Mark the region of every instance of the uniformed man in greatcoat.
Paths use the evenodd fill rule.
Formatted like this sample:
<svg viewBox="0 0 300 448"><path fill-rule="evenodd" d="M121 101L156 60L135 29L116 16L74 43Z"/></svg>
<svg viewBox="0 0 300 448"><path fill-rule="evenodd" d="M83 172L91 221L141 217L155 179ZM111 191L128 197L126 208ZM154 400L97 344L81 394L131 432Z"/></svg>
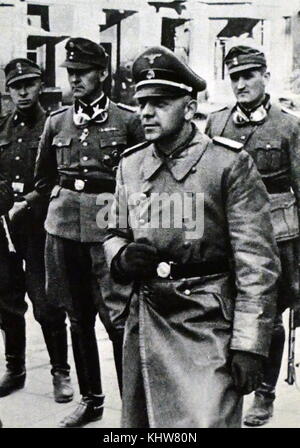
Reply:
<svg viewBox="0 0 300 448"><path fill-rule="evenodd" d="M152 47L143 52L133 63L133 72L142 123L147 142L126 150L120 162L108 236L104 244L107 260L114 280L127 284L134 283L125 330L123 371L124 377L122 415L122 427L176 428L181 427L237 427L241 426L242 396L252 391L260 383L263 363L268 353L276 303L276 285L279 273L279 259L271 225L270 208L266 191L252 160L239 143L226 139L211 139L199 132L192 120L197 108L196 98L197 92L204 90L206 83L165 47Z"/></svg>
<svg viewBox="0 0 300 448"><path fill-rule="evenodd" d="M34 189L34 170L39 140L43 130L46 114L38 101L42 83L40 67L30 60L21 58L11 60L5 67L6 84L14 106L14 111L0 118L0 171L8 174L14 193L14 203L7 217L7 226L15 252L10 254L10 282L7 290L0 295L0 313L1 327L4 334L7 369L0 381L0 398L24 386L26 374L25 365L25 350L26 340L24 315L27 309L25 298L26 292L32 303L35 319L40 323L49 354L52 370L55 402L65 402L72 400L73 392L70 382L70 367L67 362L67 336L65 322L66 314L60 306L49 306L45 292L45 278L44 259L45 237L44 223L48 204L47 197L41 201Z"/></svg>
<svg viewBox="0 0 300 448"><path fill-rule="evenodd" d="M116 104L109 99L103 91L103 83L107 76L108 57L102 46L84 38L70 38L66 44L67 55L63 66L67 68L69 81L75 101L73 106L64 108L50 115L46 123L39 150L36 173L36 189L41 194L47 194L51 191L50 202L45 227L47 232L46 251L46 265L47 291L53 301L59 300L66 307L71 323L71 331L73 350L80 392L82 397L79 407L59 424L63 427L80 426L102 417L104 398L101 381L97 344L94 327L97 310L113 343L116 367L121 389L121 375L123 324L122 320L115 320L108 306L110 291L110 279L104 256L102 242L107 229L97 225L97 214L100 207L97 203L97 198L100 193L113 193L115 188L115 175L121 152L127 147L144 139L143 132L138 116L125 106Z"/></svg>
<svg viewBox="0 0 300 448"><path fill-rule="evenodd" d="M233 91L236 97L236 103L212 114L208 120L206 131L210 137L219 136L231 138L243 144L245 149L253 158L268 192L271 204L273 226L280 253L282 272L279 284L277 316L275 320L269 357L265 365L263 382L255 392L254 402L245 417L245 424L251 426L259 426L267 423L273 413L273 404L275 397L275 389L279 374L285 340L285 336L281 313L288 307L299 302L299 273L298 268L299 246L300 186L300 124L299 120L274 103L266 92L266 87L270 77L265 56L260 50L246 46L236 46L229 51L225 58Z"/></svg>

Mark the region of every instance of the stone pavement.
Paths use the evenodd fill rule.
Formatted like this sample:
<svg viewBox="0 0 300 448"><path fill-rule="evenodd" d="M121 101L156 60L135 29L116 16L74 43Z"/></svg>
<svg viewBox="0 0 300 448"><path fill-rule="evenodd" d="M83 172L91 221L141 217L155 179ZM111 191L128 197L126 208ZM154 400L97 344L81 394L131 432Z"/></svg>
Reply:
<svg viewBox="0 0 300 448"><path fill-rule="evenodd" d="M79 396L71 347L69 346L72 379L75 391L75 397L72 402L64 404L55 403L52 396L52 383L46 350L43 341L39 325L33 320L31 307L27 313L27 331L28 335L27 352L27 378L25 387L7 397L0 398L0 415L5 428L55 428L60 420L74 409L79 399ZM118 390L116 375L114 369L112 350L111 344L104 329L98 320L96 328L102 369L103 387L106 397L104 415L101 421L90 423L86 428L119 428L121 403ZM294 386L288 386L284 381L286 374L286 352L285 350L284 362L278 385L274 416L271 422L262 428L300 428L300 391ZM0 337L0 375L5 369L3 341ZM297 343L296 361L300 361L300 328L297 335L299 339ZM245 409L251 404L252 396L245 398ZM284 316L285 325L287 328L288 312ZM300 367L297 373L300 381Z"/></svg>

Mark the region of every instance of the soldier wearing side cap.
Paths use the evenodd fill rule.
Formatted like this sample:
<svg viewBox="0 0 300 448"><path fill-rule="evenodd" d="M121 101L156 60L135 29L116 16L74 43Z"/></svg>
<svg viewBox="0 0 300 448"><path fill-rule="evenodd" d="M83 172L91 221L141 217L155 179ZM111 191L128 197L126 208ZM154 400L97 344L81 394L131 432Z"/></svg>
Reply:
<svg viewBox="0 0 300 448"><path fill-rule="evenodd" d="M67 68L69 80L75 101L73 106L65 108L52 114L47 121L40 145L36 173L36 189L41 194L47 194L51 191L49 208L45 226L47 232L46 251L46 270L48 293L53 300L59 299L66 308L70 319L73 350L80 392L82 397L79 407L59 424L63 427L82 426L90 421L102 418L104 399L101 381L97 344L94 327L97 310L113 344L115 360L119 384L121 390L121 374L123 327L123 321L116 311L115 303L110 300L112 287L104 258L102 242L107 229L97 225L97 217L100 207L97 203L98 194L113 193L115 188L115 174L121 153L127 147L142 141L144 137L139 118L131 109L114 103L104 93L102 87L107 75L108 56L101 46L87 39L79 38L70 38L66 44L66 60L62 65ZM116 288L113 298L126 292Z"/></svg>
<svg viewBox="0 0 300 448"><path fill-rule="evenodd" d="M73 394L69 375L70 367L67 362L67 336L65 322L66 315L60 306L49 305L45 292L45 280L44 257L45 237L44 224L48 203L47 199L40 200L39 196L34 190L34 170L39 140L43 130L46 114L39 102L39 95L42 84L40 67L29 59L20 58L11 60L5 67L6 84L14 106L14 111L0 118L0 171L8 174L14 193L14 203L6 218L9 233L15 252L10 255L10 278L7 291L0 295L0 315L1 327L4 334L7 369L0 381L0 398L24 386L26 374L25 357L26 340L24 315L27 309L25 298L26 292L32 303L35 319L40 323L49 354L52 370L55 402L66 402L72 400ZM23 265L25 260L25 270Z"/></svg>
<svg viewBox="0 0 300 448"><path fill-rule="evenodd" d="M123 364L124 385L123 390L122 427L237 427L241 426L242 396L252 391L260 383L263 360L267 356L275 311L276 285L279 273L279 259L273 234L267 193L252 160L239 143L226 139L211 139L201 133L192 122L197 106L196 99L197 92L204 90L206 83L170 51L164 47L152 47L142 53L133 63L133 77L136 84L136 95L147 142L125 151L118 169L116 190L108 236L103 246L113 279L124 284L134 283L125 332Z"/></svg>
<svg viewBox="0 0 300 448"><path fill-rule="evenodd" d="M275 389L279 374L285 340L285 336L281 313L288 307L299 303L299 274L298 269L299 247L300 185L300 124L298 119L271 101L270 95L266 93L266 88L270 75L267 69L267 64L265 56L260 50L245 46L236 46L229 51L225 58L234 93L237 99L236 103L212 114L208 120L206 131L209 136L224 136L243 143L245 149L253 158L268 192L271 203L273 226L280 253L282 272L279 284L277 315L275 320L272 341L268 360L265 365L263 382L256 391L254 402L245 418L245 424L252 426L260 426L268 422L273 413L273 404L275 397Z"/></svg>

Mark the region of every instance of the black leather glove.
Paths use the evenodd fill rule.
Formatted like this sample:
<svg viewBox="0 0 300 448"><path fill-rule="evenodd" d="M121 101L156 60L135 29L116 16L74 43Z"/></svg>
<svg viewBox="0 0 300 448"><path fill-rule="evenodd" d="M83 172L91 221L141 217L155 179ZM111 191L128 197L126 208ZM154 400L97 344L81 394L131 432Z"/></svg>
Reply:
<svg viewBox="0 0 300 448"><path fill-rule="evenodd" d="M243 395L248 394L257 389L261 383L263 379L263 374L264 358L261 356L254 353L241 351L234 351L232 356L231 367L232 375L234 384L237 390Z"/></svg>
<svg viewBox="0 0 300 448"><path fill-rule="evenodd" d="M154 276L159 260L157 248L148 244L131 242L113 259L113 271L114 277L118 277L118 280L137 280L150 278Z"/></svg>

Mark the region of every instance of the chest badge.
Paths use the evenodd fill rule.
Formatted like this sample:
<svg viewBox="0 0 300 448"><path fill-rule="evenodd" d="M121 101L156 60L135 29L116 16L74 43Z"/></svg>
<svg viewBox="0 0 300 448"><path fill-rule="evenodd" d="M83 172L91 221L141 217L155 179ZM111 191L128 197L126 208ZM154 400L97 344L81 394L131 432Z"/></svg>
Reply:
<svg viewBox="0 0 300 448"><path fill-rule="evenodd" d="M79 141L82 143L86 140L89 134L89 130L86 128L85 128L82 133L79 137Z"/></svg>
<svg viewBox="0 0 300 448"><path fill-rule="evenodd" d="M74 186L76 191L82 191L84 189L85 185L85 184L84 180L80 179L75 179Z"/></svg>

